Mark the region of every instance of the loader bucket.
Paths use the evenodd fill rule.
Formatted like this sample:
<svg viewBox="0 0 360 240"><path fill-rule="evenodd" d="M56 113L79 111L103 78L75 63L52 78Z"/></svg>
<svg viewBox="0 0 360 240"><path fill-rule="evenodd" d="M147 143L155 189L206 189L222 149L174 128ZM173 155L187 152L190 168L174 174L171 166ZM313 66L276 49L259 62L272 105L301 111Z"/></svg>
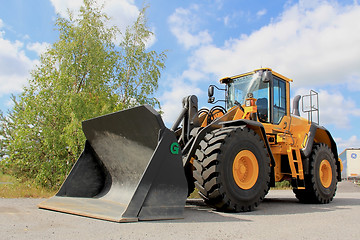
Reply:
<svg viewBox="0 0 360 240"><path fill-rule="evenodd" d="M149 106L145 105L87 120L82 123L83 131L87 139L84 150L57 194L39 205L40 208L118 222L128 222L142 220L175 219L182 218L187 194L187 184L182 163L181 151L178 146L174 132L166 128L159 114Z"/></svg>

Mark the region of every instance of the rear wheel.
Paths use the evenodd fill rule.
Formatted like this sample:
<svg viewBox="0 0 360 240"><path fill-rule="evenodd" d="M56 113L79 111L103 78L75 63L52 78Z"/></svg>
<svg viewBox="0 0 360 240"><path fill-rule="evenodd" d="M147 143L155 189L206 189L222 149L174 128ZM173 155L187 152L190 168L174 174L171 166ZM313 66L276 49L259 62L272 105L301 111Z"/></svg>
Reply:
<svg viewBox="0 0 360 240"><path fill-rule="evenodd" d="M270 181L270 160L263 141L253 130L245 127L229 127L216 130L205 136L204 140L200 144L200 149L197 150L194 162L194 172L195 184L200 194L208 204L213 206L222 211L229 211L236 212L253 210L262 201L268 190L268 185Z"/></svg>
<svg viewBox="0 0 360 240"><path fill-rule="evenodd" d="M310 203L328 203L332 200L335 195L336 190L337 186L337 168L334 156L330 148L326 144L320 143L322 144L315 145L310 158L310 174L305 176L305 186L307 188L303 190L299 189L295 189L293 190L296 196L301 202Z"/></svg>

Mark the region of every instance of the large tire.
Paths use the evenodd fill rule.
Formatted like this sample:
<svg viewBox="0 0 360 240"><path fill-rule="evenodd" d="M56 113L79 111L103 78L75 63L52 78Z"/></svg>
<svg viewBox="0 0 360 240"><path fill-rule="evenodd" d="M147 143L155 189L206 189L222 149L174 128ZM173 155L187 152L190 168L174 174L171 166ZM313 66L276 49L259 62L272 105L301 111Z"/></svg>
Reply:
<svg viewBox="0 0 360 240"><path fill-rule="evenodd" d="M334 156L330 148L325 144L315 144L311 154L310 161L310 174L305 175L305 189L295 189L293 190L296 196L300 202L307 203L320 203L324 204L328 203L332 200L335 195L337 187L337 167Z"/></svg>
<svg viewBox="0 0 360 240"><path fill-rule="evenodd" d="M199 191L199 194L205 199L206 203L216 208L221 211L231 212L250 211L257 207L267 193L270 180L270 159L262 139L252 130L246 127L228 127L215 130L205 136L196 152L196 157L194 161L194 171L195 185Z"/></svg>

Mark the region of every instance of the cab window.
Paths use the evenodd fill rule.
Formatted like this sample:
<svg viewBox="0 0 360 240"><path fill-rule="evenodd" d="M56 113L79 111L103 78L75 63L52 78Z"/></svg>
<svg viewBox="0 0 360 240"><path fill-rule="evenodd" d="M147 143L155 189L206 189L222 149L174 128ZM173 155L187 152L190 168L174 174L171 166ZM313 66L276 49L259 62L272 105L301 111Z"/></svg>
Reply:
<svg viewBox="0 0 360 240"><path fill-rule="evenodd" d="M285 81L274 77L273 82L274 86L273 87L273 101L274 104L273 109L273 123L275 124L279 124L282 118L287 114L286 111L287 110L286 103L286 85Z"/></svg>

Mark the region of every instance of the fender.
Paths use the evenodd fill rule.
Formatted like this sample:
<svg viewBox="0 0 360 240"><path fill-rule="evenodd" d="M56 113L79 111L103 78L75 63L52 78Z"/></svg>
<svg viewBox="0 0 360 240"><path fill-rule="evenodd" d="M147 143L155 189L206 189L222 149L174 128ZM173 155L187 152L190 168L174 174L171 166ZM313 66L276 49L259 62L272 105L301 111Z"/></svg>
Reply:
<svg viewBox="0 0 360 240"><path fill-rule="evenodd" d="M261 137L265 144L265 146L269 155L272 167L275 166L275 161L267 138L264 126L259 122L254 121L245 119L240 119L238 120L228 121L220 123L225 127L232 126L245 126L253 130Z"/></svg>
<svg viewBox="0 0 360 240"><path fill-rule="evenodd" d="M328 130L326 128L315 123L312 123L308 134L308 139L306 145L301 151L304 158L303 162L304 166L304 170L307 175L309 172L309 163L310 165L309 158L310 157L313 147L314 143L323 143L327 144L333 153L336 161L338 177L337 176L338 181L341 181L341 164L338 158L337 146L332 136Z"/></svg>

